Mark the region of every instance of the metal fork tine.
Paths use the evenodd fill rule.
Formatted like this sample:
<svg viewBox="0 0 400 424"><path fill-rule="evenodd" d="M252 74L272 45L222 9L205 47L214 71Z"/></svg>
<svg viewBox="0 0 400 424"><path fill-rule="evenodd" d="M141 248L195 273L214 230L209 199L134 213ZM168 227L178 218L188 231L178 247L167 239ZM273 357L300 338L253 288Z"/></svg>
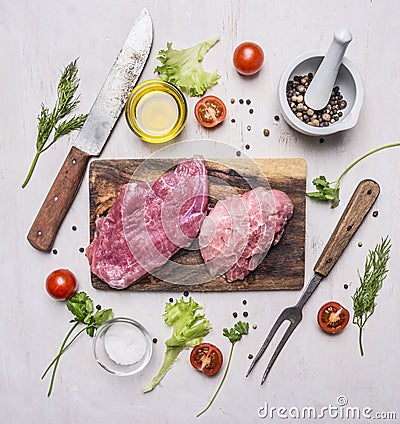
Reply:
<svg viewBox="0 0 400 424"><path fill-rule="evenodd" d="M280 353L285 344L297 326L299 322L300 321L296 322L291 322L290 326L287 329L275 350L275 351L270 360L264 373L261 382L262 385L264 383L273 365Z"/></svg>
<svg viewBox="0 0 400 424"><path fill-rule="evenodd" d="M287 318L285 316L285 310L281 312L281 313L275 322L261 347L252 362L250 366L246 375L247 378L248 376L269 345L274 336L279 328L282 324Z"/></svg>

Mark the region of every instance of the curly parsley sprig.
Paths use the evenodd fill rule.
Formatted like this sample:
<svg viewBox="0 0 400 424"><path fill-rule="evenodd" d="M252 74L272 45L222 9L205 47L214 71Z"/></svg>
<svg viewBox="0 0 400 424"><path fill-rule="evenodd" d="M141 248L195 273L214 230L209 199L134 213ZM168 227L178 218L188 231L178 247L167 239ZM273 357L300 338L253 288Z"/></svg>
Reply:
<svg viewBox="0 0 400 424"><path fill-rule="evenodd" d="M51 377L50 384L47 396L51 395L54 383L55 376L61 356L84 331L91 337L93 337L95 330L101 326L105 322L113 318L113 313L112 309L101 309L93 313L94 309L92 299L84 292L78 292L69 299L68 299L66 304L68 309L75 317L69 322L74 324L67 334L62 343L58 353L46 369L41 377L42 380L53 366L53 371ZM84 324L84 327L79 330L70 340L70 338L79 324Z"/></svg>
<svg viewBox="0 0 400 424"><path fill-rule="evenodd" d="M68 115L76 108L79 103L79 96L74 97L79 85L79 80L77 76L78 70L76 65L77 59L65 67L60 79L57 90L57 100L52 112L42 103L41 110L38 116L38 131L36 143L36 152L27 176L22 185L22 188L26 187L32 175L40 155L50 147L62 136L67 134L72 131L81 129L86 119L87 114L74 115L71 119L63 119ZM54 134L52 140L48 144L48 141L53 130Z"/></svg>
<svg viewBox="0 0 400 424"><path fill-rule="evenodd" d="M225 328L223 330L223 335L229 339L231 343L231 346L229 354L227 366L226 367L221 381L216 391L208 404L201 412L195 416L198 417L205 413L211 406L222 387L226 378L228 371L230 367L234 347L237 342L240 341L243 335L247 335L249 331L249 323L247 322L238 321L233 328L229 329Z"/></svg>
<svg viewBox="0 0 400 424"><path fill-rule="evenodd" d="M377 152L388 148L400 146L400 143L393 143L391 144L383 145L368 152L350 164L340 175L337 180L330 182L329 183L326 177L322 175L312 180L312 182L317 190L317 191L307 193L308 197L317 199L319 200L331 202L331 208L334 208L338 206L340 202L340 185L343 178L354 166L364 159Z"/></svg>
<svg viewBox="0 0 400 424"><path fill-rule="evenodd" d="M354 313L353 318L353 323L359 327L359 342L360 352L363 357L364 353L362 339L363 329L367 321L375 311L376 303L376 298L388 273L387 264L390 257L391 243L389 235L375 246L374 250L370 250L365 262L364 274L362 277L359 273L360 285L352 296Z"/></svg>

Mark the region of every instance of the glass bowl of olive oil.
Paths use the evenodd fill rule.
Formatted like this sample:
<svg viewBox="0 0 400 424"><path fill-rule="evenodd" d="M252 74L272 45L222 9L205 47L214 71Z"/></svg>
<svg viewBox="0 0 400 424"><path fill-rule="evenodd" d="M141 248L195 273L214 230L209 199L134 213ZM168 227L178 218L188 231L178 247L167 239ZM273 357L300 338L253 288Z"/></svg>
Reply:
<svg viewBox="0 0 400 424"><path fill-rule="evenodd" d="M188 112L185 97L179 89L170 83L160 80L149 80L143 82L135 87L129 96L125 108L125 114L128 125L135 135L144 141L152 143L163 143L169 141L178 136L186 124Z"/></svg>

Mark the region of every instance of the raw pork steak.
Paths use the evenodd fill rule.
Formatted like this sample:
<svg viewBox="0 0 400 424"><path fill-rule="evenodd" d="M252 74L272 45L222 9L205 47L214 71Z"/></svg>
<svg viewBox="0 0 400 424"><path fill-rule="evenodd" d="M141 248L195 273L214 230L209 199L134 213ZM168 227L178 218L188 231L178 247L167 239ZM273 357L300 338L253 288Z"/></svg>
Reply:
<svg viewBox="0 0 400 424"><path fill-rule="evenodd" d="M86 251L92 273L114 288L123 289L134 283L147 274L161 267L181 248L189 246L198 233L208 207L208 177L203 158L196 158L182 162L172 171L166 172L151 185L141 182L132 182L123 186L119 196L106 217L97 219L94 239Z"/></svg>
<svg viewBox="0 0 400 424"><path fill-rule="evenodd" d="M232 196L218 202L203 222L200 233L199 240L202 256L212 277L219 275L224 275L229 282L243 279L258 266L267 253L271 246L277 244L281 238L286 224L293 214L293 205L289 198L284 192L276 190L268 190L258 187L242 195Z"/></svg>

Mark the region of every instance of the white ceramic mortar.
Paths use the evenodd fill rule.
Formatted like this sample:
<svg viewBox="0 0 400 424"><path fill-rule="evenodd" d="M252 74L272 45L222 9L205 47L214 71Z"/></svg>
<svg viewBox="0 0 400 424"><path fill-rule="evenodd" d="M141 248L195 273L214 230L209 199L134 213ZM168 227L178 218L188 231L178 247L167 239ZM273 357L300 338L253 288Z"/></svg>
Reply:
<svg viewBox="0 0 400 424"><path fill-rule="evenodd" d="M283 72L279 83L278 92L279 101L282 114L286 122L293 128L301 133L312 136L318 137L325 136L349 129L355 126L358 120L364 97L364 88L362 78L354 64L346 57L343 58L336 81L335 85L339 86L341 94L347 102L347 107L342 110L343 115L337 122L326 127L314 127L305 123L299 119L291 109L288 102L286 94L287 82L297 75L302 76L311 72L315 74L326 53L324 50L313 50L300 55L290 62Z"/></svg>

